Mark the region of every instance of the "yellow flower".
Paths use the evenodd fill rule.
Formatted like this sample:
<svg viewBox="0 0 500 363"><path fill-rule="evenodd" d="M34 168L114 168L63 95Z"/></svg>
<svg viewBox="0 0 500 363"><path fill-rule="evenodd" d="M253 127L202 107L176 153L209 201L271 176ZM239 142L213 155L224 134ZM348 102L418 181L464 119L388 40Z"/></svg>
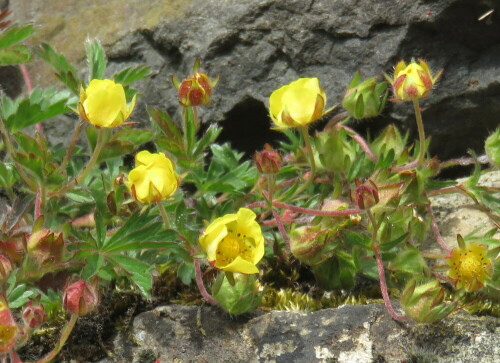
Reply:
<svg viewBox="0 0 500 363"><path fill-rule="evenodd" d="M256 215L250 210L246 208L240 208L236 214L228 214L213 221L205 230L199 240L200 245L206 253L208 261L217 268L225 271L249 274L258 273L256 265L262 258L264 254L264 239L259 224L255 221Z"/></svg>
<svg viewBox="0 0 500 363"><path fill-rule="evenodd" d="M468 291L476 291L482 288L486 280L490 278L493 272L493 268L490 260L486 255L486 247L482 245L473 242L462 248L457 248L453 249L451 257L446 261L450 267L448 274L452 279L456 280L456 285L459 289L464 287Z"/></svg>
<svg viewBox="0 0 500 363"><path fill-rule="evenodd" d="M424 60L419 59L418 63L412 60L408 65L403 61L398 62L394 70L394 76L392 80L386 75L387 80L392 84L393 90L395 96L394 101L410 101L414 99L422 98L426 97L442 74L442 69L433 77L428 65Z"/></svg>
<svg viewBox="0 0 500 363"><path fill-rule="evenodd" d="M103 80L95 79L91 81L86 89L80 88L80 99L78 105L78 111L82 119L98 127L116 127L120 125L129 117L135 106L136 97L134 96L131 102L127 105L124 89L122 85L114 82L113 80L105 79Z"/></svg>
<svg viewBox="0 0 500 363"><path fill-rule="evenodd" d="M326 96L324 91L319 85L319 80L316 78L301 78L276 90L270 95L269 102L270 117L279 129L304 126L320 118L325 114Z"/></svg>
<svg viewBox="0 0 500 363"><path fill-rule="evenodd" d="M145 150L138 153L135 158L136 166L128 175L128 179L125 183L135 198L144 203L151 203L166 199L174 193L178 186L178 182L172 161L166 157L163 153L152 153Z"/></svg>

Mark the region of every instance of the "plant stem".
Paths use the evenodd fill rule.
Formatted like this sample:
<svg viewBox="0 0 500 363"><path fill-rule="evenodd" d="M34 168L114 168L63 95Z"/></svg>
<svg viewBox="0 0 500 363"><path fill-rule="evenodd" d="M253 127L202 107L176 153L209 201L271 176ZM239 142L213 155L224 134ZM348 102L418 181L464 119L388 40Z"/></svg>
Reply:
<svg viewBox="0 0 500 363"><path fill-rule="evenodd" d="M383 297L384 303L388 312L392 318L398 321L403 321L407 316L398 315L394 310L392 306L388 292L387 286L385 278L385 272L383 263L382 258L380 254L380 247L377 241L377 236L378 226L375 219L373 215L369 209L367 209L366 212L370 221L372 225L372 247L376 260L378 270L381 292Z"/></svg>
<svg viewBox="0 0 500 363"><path fill-rule="evenodd" d="M15 157L15 150L11 141L9 133L2 118L0 118L0 132L2 136L6 150L10 154L11 158L15 165L17 171L24 182L33 192L37 192L38 188L37 184L26 174L23 168L17 161Z"/></svg>
<svg viewBox="0 0 500 363"><path fill-rule="evenodd" d="M79 121L75 126L70 142L68 145L67 151L63 160L59 168L60 172L65 172L65 170L68 164L75 146L76 146L83 123L82 121Z"/></svg>
<svg viewBox="0 0 500 363"><path fill-rule="evenodd" d="M353 138L360 146L369 158L375 163L376 163L378 159L377 157L370 148L368 144L364 138L351 128L345 125L340 124L336 124L334 128L339 129L341 128L353 134Z"/></svg>
<svg viewBox="0 0 500 363"><path fill-rule="evenodd" d="M63 328L59 340L53 350L44 357L35 363L45 363L51 361L59 352L64 345L74 327L79 316L76 314L72 314L70 319Z"/></svg>
<svg viewBox="0 0 500 363"><path fill-rule="evenodd" d="M287 234L279 214L273 207L273 194L275 183L275 178L273 174L266 174L267 179L268 193L267 199L269 208L276 221L276 224L285 244L287 247L288 251L290 251L290 245L289 238Z"/></svg>
<svg viewBox="0 0 500 363"><path fill-rule="evenodd" d="M447 252L447 253L451 253L452 249L448 246L444 240L441 235L434 216L431 204L429 203L427 206L427 211L429 215L431 218L431 223L433 232L436 240L443 250Z"/></svg>
<svg viewBox="0 0 500 363"><path fill-rule="evenodd" d="M324 216L334 217L341 216L346 216L354 214L360 214L365 213L365 209L351 209L332 211L315 210L313 209L299 207L284 203L273 201L273 206L280 208L287 209L292 211L311 215ZM245 206L250 209L258 207L266 207L267 204L263 202L255 202Z"/></svg>
<svg viewBox="0 0 500 363"><path fill-rule="evenodd" d="M165 209L161 201L157 201L156 204L159 210L163 220L165 228L170 228L170 225L168 217Z"/></svg>
<svg viewBox="0 0 500 363"><path fill-rule="evenodd" d="M57 196L63 194L71 188L76 184L80 184L85 178L93 168L97 161L101 151L105 143L108 132L108 128L98 128L98 137L91 158L84 169L78 174L76 178L71 181L59 190L54 192L51 196Z"/></svg>
<svg viewBox="0 0 500 363"><path fill-rule="evenodd" d="M204 285L203 281L202 276L199 259L195 258L194 259L194 265L196 281L197 286L203 298L209 303L215 306L219 305L217 301L209 294Z"/></svg>
<svg viewBox="0 0 500 363"><path fill-rule="evenodd" d="M419 149L418 164L421 165L423 164L425 156L425 135L422 117L420 109L419 104L418 98L415 98L411 101L413 101L413 105L416 118L419 137Z"/></svg>
<svg viewBox="0 0 500 363"><path fill-rule="evenodd" d="M307 126L300 127L304 140L310 164L311 170L307 180L304 184L296 190L295 195L299 194L305 190L311 185L314 180L316 172L316 166L315 162L314 155Z"/></svg>
<svg viewBox="0 0 500 363"><path fill-rule="evenodd" d="M29 93L30 95L33 89L31 80L28 69L27 69L26 65L22 64L19 66L21 71L28 95ZM40 122L35 125L37 133L41 136L45 138L42 123Z"/></svg>

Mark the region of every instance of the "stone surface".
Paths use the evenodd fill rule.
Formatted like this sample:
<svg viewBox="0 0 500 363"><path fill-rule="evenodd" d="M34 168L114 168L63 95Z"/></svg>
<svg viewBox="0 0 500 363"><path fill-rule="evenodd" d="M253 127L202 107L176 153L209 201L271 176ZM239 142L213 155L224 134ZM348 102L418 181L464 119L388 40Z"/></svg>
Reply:
<svg viewBox="0 0 500 363"><path fill-rule="evenodd" d="M176 74L181 77L188 74L195 58L201 57L203 69L214 75L221 74L221 79L210 107L203 109L204 120L225 121L222 139L233 140L236 147L248 151L258 148L277 135L267 131L269 120L266 111L267 96L276 88L301 76L318 76L329 98L329 105L339 102L346 86L357 69L368 77L390 71L400 58L424 57L435 70L445 68L443 78L430 98L422 102L427 134L433 136L432 153L438 153L441 159L465 154L469 147L482 152L485 138L498 124L500 85L500 11L495 11L483 21L477 18L496 6L491 0L427 0L341 1L319 0L260 0L122 1L118 0L85 2L66 0L57 1L17 0L10 5L19 20L33 20L41 30L34 41L48 41L74 61L83 58L84 52L82 42L85 37L99 37L107 47L110 59L110 70L145 63L151 65L156 75L138 86L142 92L141 106L134 117L147 125L144 103L164 107L171 112L176 109L175 92L169 81L169 75ZM354 125L360 129L377 128L391 122L415 130L411 104L389 105L382 117ZM31 67L36 83L50 83L49 71L37 62Z"/></svg>
<svg viewBox="0 0 500 363"><path fill-rule="evenodd" d="M140 314L134 320L129 334L119 333L114 342L114 357L100 361L101 363L126 362L153 361L156 357L161 363L174 362L332 362L359 363L412 361L417 362L494 362L500 353L499 320L491 317L472 317L462 312L454 314L438 324L424 326L413 323L397 323L388 316L383 305L349 306L312 312L295 312L275 311L236 321L213 307L193 307L170 305L158 307L152 311Z"/></svg>

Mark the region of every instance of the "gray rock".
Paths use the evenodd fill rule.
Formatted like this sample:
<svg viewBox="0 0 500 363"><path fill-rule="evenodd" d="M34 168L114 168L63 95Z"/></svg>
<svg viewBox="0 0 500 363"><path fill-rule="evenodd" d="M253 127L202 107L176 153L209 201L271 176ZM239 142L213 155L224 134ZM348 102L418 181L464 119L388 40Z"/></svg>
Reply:
<svg viewBox="0 0 500 363"><path fill-rule="evenodd" d="M454 314L438 324L430 325L419 325L411 322L397 323L388 316L383 305L349 306L312 312L295 312L275 311L244 319L233 319L212 307L193 307L171 305L159 307L151 311L140 314L134 320L129 334L119 333L114 341L114 357L100 362L139 362L141 358L148 357L148 363L156 358L161 362L326 362L354 362L358 363L415 361L422 362L494 362L500 353L500 339L498 334L499 320L491 317L472 317L462 312Z"/></svg>
<svg viewBox="0 0 500 363"><path fill-rule="evenodd" d="M41 40L51 40L58 49L69 52L71 60L83 59L83 46L74 45L87 35L100 37L108 47L111 70L144 63L152 66L158 75L138 85L143 95L140 109L134 114L136 119L147 125L144 103L165 108L172 112L176 110L176 94L168 79L173 73L181 77L188 75L195 58L200 57L204 69L211 75L222 75L211 106L203 108L203 120L224 121L223 140L233 140L236 147L250 151L275 138L276 134L267 131L269 124L266 108L267 98L274 89L299 77L318 76L328 95L330 105L340 102L346 86L357 69L367 77L390 71L399 59L425 58L435 71L444 67L444 75L433 94L422 103L427 134L433 136L432 153L438 153L441 159L462 155L470 148L482 153L485 138L498 124L500 85L500 12L493 0L438 0L434 1L394 0L375 1L285 0L242 0L236 1L202 0L163 2L112 2L113 11L104 11L101 3L70 3L67 20L60 12L64 7L46 6L42 0L20 0L12 4L21 20L32 19L41 22ZM389 106L381 117L355 125L359 130L376 129L391 122L415 131L411 104L403 103ZM497 10L485 19L478 20L487 10ZM47 73L39 72L38 82Z"/></svg>

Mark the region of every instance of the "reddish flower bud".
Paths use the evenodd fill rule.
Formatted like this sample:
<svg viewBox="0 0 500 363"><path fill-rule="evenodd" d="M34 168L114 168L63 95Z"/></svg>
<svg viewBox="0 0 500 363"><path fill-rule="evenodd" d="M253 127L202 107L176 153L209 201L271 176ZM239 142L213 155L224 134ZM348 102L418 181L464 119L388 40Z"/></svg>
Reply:
<svg viewBox="0 0 500 363"><path fill-rule="evenodd" d="M351 193L351 199L359 208L363 209L367 208L367 209L372 207L379 202L379 197L377 187L371 180L367 183L362 184L357 178L355 181L356 187Z"/></svg>
<svg viewBox="0 0 500 363"><path fill-rule="evenodd" d="M27 245L27 251L29 255L33 256L36 261L41 265L46 264L56 263L61 261L64 247L64 242L62 233L55 233L46 229L42 229L33 233L28 240Z"/></svg>
<svg viewBox="0 0 500 363"><path fill-rule="evenodd" d="M27 305L22 314L22 318L26 326L33 329L41 325L45 321L46 317L45 311L43 306L39 304L33 306L33 301L29 301Z"/></svg>
<svg viewBox="0 0 500 363"><path fill-rule="evenodd" d="M191 106L206 105L210 103L210 98L212 94L212 91L219 79L211 80L206 73L196 71L192 76L186 79L179 84L178 85L178 93L179 103L183 106ZM177 84L176 78L173 84Z"/></svg>
<svg viewBox="0 0 500 363"><path fill-rule="evenodd" d="M97 306L99 302L99 297L95 288L86 281L80 280L66 287L64 292L63 301L63 309L71 314L84 315L93 311Z"/></svg>
<svg viewBox="0 0 500 363"><path fill-rule="evenodd" d="M18 327L14 320L11 312L4 297L0 295L0 352L6 352L10 350L13 346L17 339Z"/></svg>
<svg viewBox="0 0 500 363"><path fill-rule="evenodd" d="M261 173L268 174L273 174L277 173L280 169L282 164L282 158L278 151L274 150L269 144L265 144L263 151L259 152L255 152L254 157L257 168Z"/></svg>

